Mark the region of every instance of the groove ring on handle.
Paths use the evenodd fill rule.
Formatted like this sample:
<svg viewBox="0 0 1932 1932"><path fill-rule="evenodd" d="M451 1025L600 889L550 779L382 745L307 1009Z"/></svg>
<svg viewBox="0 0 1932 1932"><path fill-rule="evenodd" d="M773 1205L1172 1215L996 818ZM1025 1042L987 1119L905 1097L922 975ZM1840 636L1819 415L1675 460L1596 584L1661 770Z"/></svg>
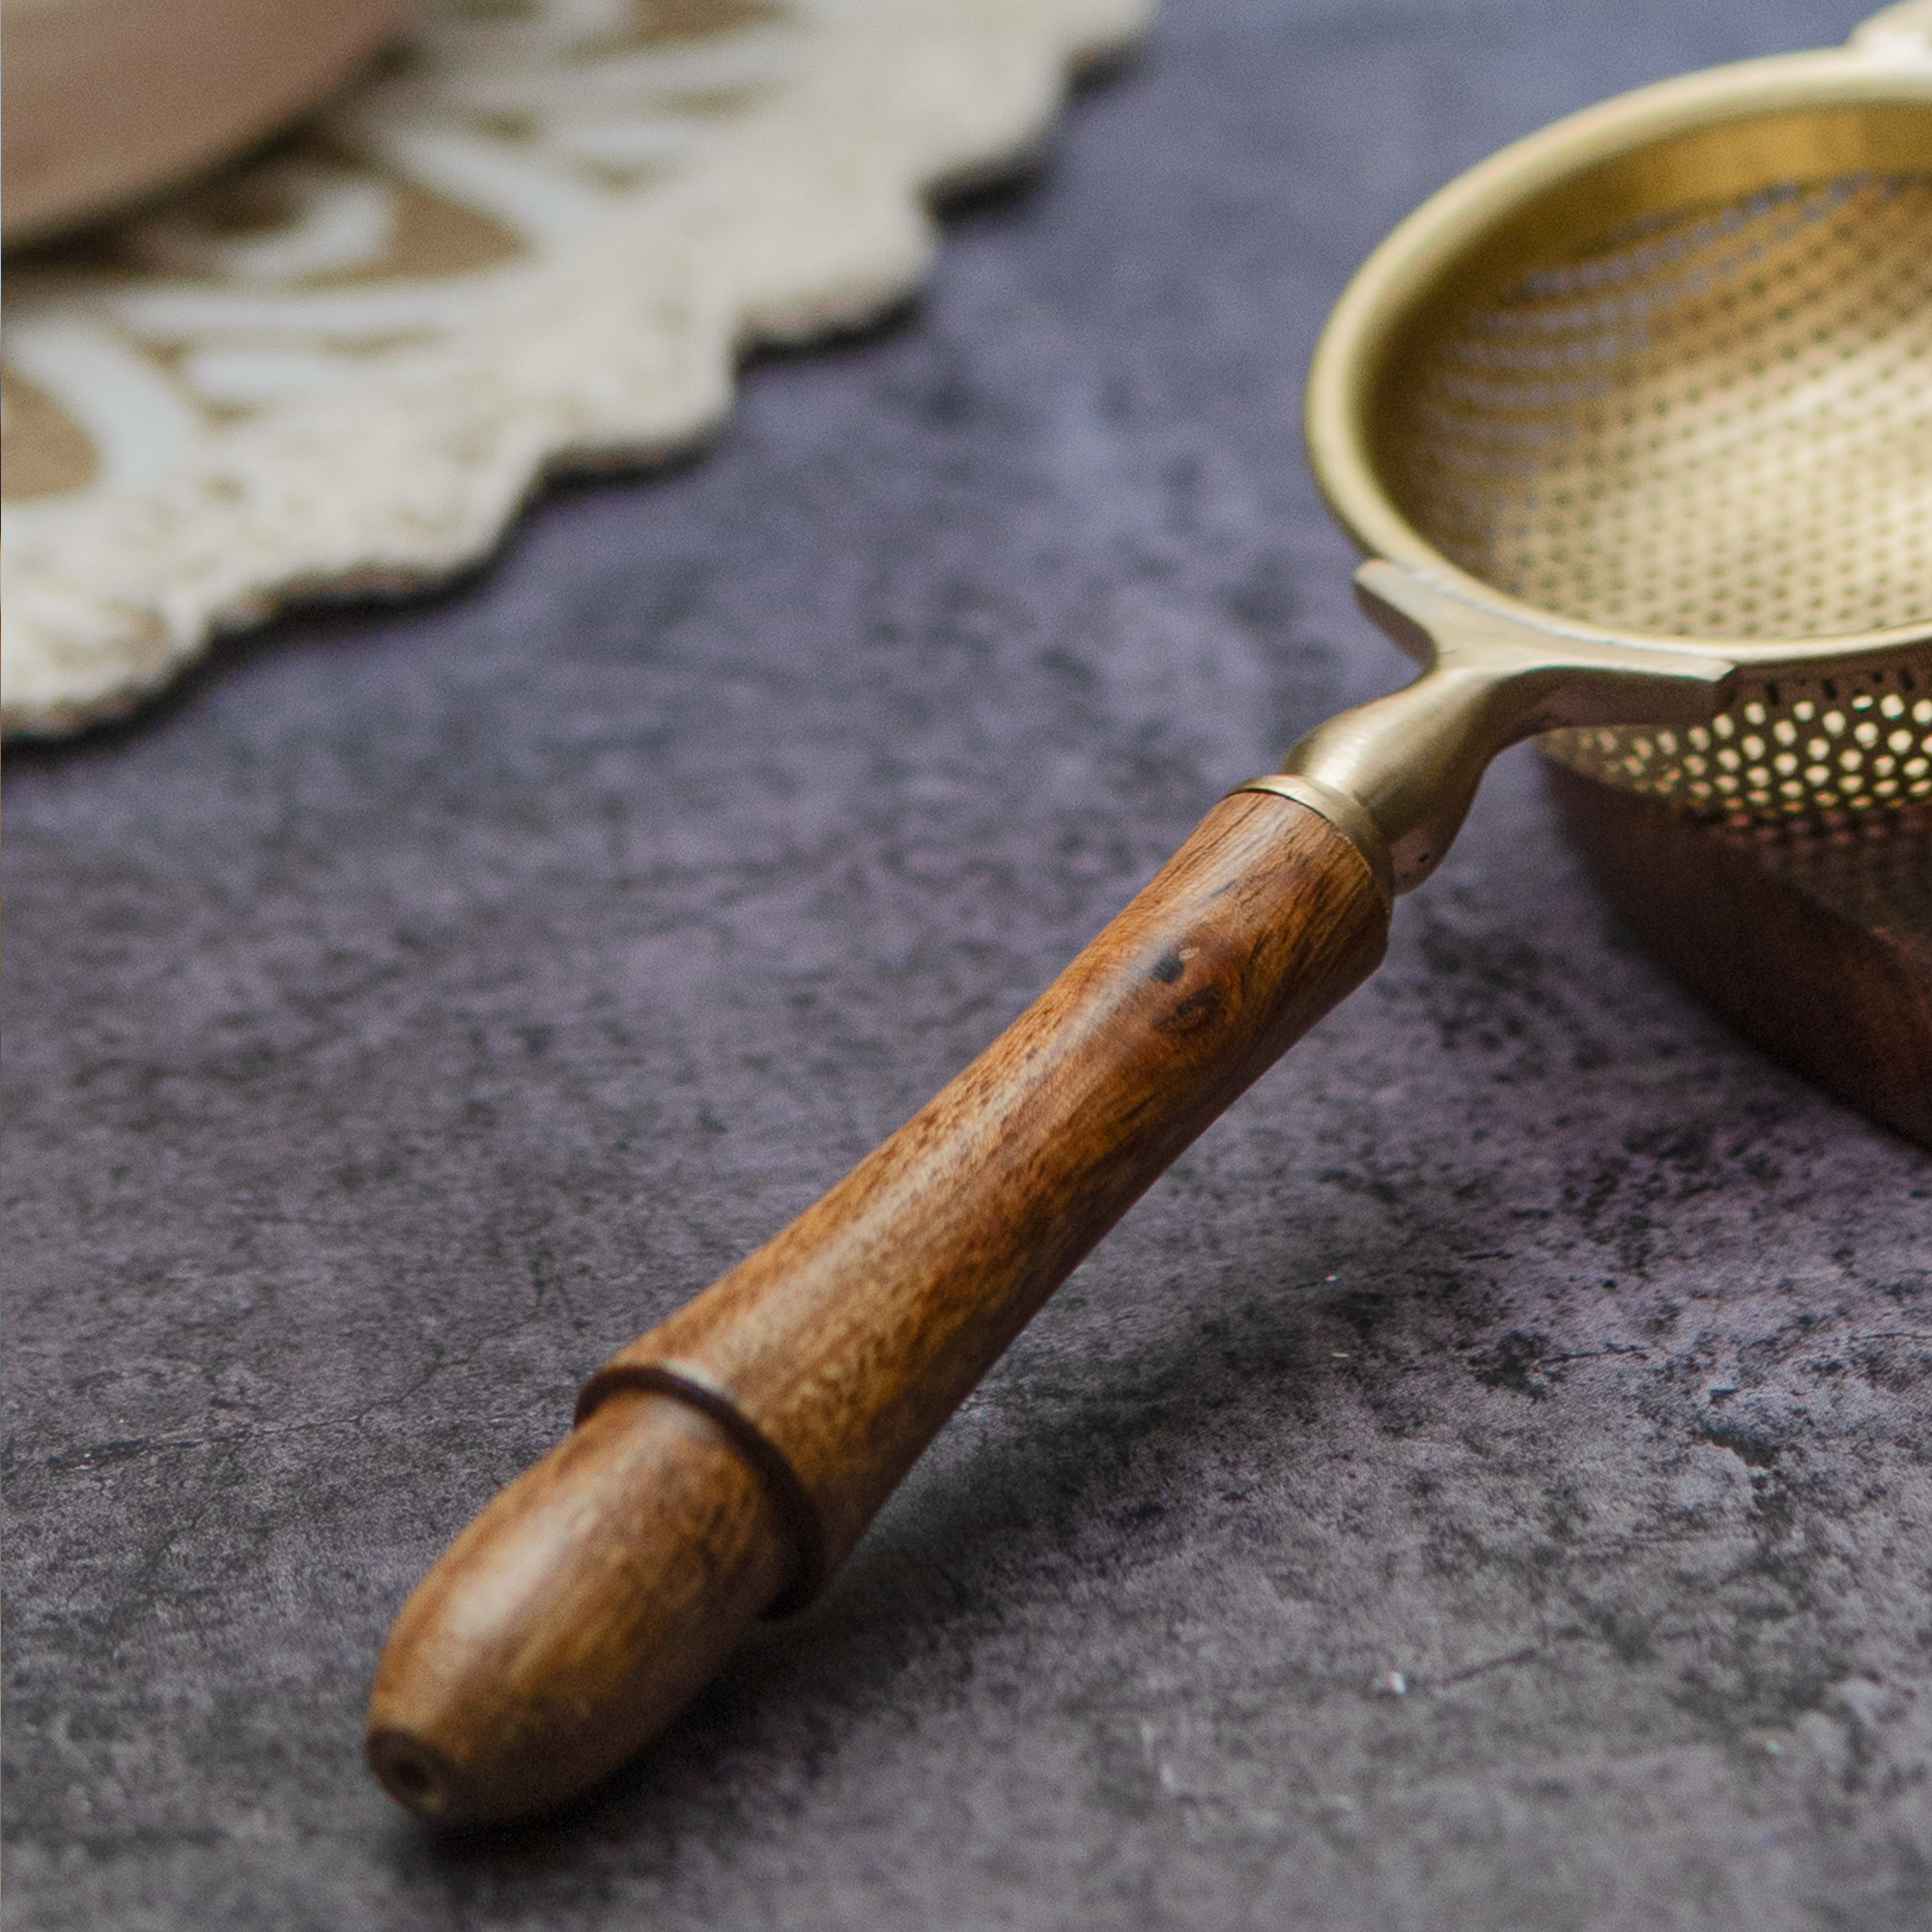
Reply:
<svg viewBox="0 0 1932 1932"><path fill-rule="evenodd" d="M790 1616L816 1598L827 1579L825 1542L819 1512L786 1458L739 1409L729 1395L699 1368L685 1362L608 1365L590 1378L579 1398L572 1426L582 1426L604 1401L618 1390L633 1389L669 1396L701 1412L722 1429L763 1483L769 1502L793 1547L792 1568L786 1583L762 1613L767 1620Z"/></svg>

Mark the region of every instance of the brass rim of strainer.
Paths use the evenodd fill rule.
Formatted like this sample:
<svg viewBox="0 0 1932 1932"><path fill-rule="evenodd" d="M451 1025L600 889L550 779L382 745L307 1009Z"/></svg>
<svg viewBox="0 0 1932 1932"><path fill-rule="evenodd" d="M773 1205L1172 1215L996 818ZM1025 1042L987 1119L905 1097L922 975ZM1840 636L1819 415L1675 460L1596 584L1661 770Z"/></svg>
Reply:
<svg viewBox="0 0 1932 1932"><path fill-rule="evenodd" d="M1367 554L1388 559L1459 600L1553 635L1643 650L1661 664L1672 653L1706 659L1715 649L1752 677L1876 667L1932 647L1932 619L1829 636L1707 638L1582 623L1511 595L1456 565L1405 516L1380 475L1378 412L1389 369L1417 332L1437 327L1445 309L1466 310L1570 248L1657 211L1737 199L1787 180L1829 180L1865 172L1932 171L1932 42L1923 58L1884 58L1859 46L1759 59L1665 81L1577 113L1510 146L1441 189L1391 233L1350 281L1324 328L1309 373L1305 418L1312 469L1336 516Z"/></svg>

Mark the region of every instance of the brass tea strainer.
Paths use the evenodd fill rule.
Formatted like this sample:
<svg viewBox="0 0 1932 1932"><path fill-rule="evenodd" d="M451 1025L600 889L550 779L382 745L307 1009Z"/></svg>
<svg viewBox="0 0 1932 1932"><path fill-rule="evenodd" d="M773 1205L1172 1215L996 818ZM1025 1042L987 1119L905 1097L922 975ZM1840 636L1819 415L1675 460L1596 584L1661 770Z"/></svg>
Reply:
<svg viewBox="0 0 1932 1932"><path fill-rule="evenodd" d="M592 1378L573 1435L483 1511L403 1607L371 1693L371 1764L403 1804L444 1821L502 1818L560 1801L625 1757L698 1689L750 1620L810 1600L956 1404L1062 1279L1185 1144L1380 958L1390 899L1437 865L1492 755L1532 733L1592 774L1718 813L1883 812L1932 793L1932 0L1872 21L1846 49L1751 62L1646 89L1552 126L1451 184L1392 234L1344 293L1314 357L1307 418L1315 469L1341 519L1374 558L1357 575L1365 604L1427 668L1414 684L1318 727L1276 773L1222 800L1160 873L996 1043L812 1208Z"/></svg>
<svg viewBox="0 0 1932 1932"><path fill-rule="evenodd" d="M1591 777L1701 810L1776 819L1932 800L1932 6L1917 0L1869 21L1845 48L1747 63L1643 89L1544 129L1450 185L1393 233L1353 280L1326 328L1310 374L1308 422L1314 469L1339 516L1365 548L1400 567L1365 566L1362 592L1400 639L1432 653L1436 669L1395 699L1419 740L1443 669L1507 667L1540 655L1657 677L1643 697L1633 684L1558 701L1603 713L1546 737L1545 750ZM1289 769L1346 786L1356 765L1330 724L1295 750ZM1716 673L1702 700L1690 694L1694 659Z"/></svg>
<svg viewBox="0 0 1932 1932"><path fill-rule="evenodd" d="M1717 651L1733 667L1731 701L1712 718L1565 732L1547 748L1588 775L1703 809L1779 816L1932 798L1932 131L1928 132L1932 10L1920 0L1870 21L1848 48L1745 64L1648 89L1554 126L1463 178L1406 222L1366 265L1330 322L1310 379L1310 438L1318 475L1357 539L1451 594L1546 630L1678 655Z"/></svg>

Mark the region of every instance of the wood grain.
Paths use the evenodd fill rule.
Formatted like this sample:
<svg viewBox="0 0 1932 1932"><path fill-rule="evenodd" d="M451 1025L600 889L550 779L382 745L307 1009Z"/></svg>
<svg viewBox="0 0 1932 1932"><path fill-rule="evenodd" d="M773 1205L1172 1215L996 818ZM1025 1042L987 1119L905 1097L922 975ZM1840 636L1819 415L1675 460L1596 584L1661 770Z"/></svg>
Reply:
<svg viewBox="0 0 1932 1932"><path fill-rule="evenodd" d="M372 1761L394 1796L447 1820L503 1816L554 1803L633 1750L689 1695L760 1608L801 1602L818 1588L948 1415L1061 1281L1191 1139L1380 959L1387 911L1355 846L1300 803L1246 792L1217 804L1167 867L985 1053L804 1215L660 1326L620 1351L584 1390L578 1434L497 1499L425 1581L400 1617L371 1696ZM665 1418L676 1412L700 1432L672 1451ZM683 1457L674 1480L655 1457Z"/></svg>
<svg viewBox="0 0 1932 1932"><path fill-rule="evenodd" d="M398 1617L373 1685L367 1752L379 1778L402 1803L440 1822L480 1822L554 1805L620 1761L694 1695L784 1582L792 1546L756 1473L718 1425L684 1403L622 1390L540 1463L499 1492L444 1555Z"/></svg>
<svg viewBox="0 0 1932 1932"><path fill-rule="evenodd" d="M1661 802L1602 784L1553 763L1547 771L1568 835L1626 923L1662 963L1754 1045L1854 1108L1922 1147L1932 1148L1932 810L1921 806L1842 817L1835 825L1739 826L1689 816Z"/></svg>

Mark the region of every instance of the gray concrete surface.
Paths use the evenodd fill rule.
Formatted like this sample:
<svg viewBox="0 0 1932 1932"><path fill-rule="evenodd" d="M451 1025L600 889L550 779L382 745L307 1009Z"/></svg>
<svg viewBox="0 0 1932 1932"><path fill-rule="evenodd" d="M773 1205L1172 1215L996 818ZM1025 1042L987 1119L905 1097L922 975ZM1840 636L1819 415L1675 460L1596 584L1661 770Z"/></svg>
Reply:
<svg viewBox="0 0 1932 1932"><path fill-rule="evenodd" d="M1081 99L1038 182L961 214L930 299L875 340L758 369L722 446L676 472L553 496L481 579L415 608L306 617L235 648L138 725L12 758L6 785L7 1916L14 1932L151 1928L1318 1928L1318 1932L1923 1927L1932 1921L1931 1162L1752 1056L1659 975L1612 926L1556 839L1530 762L1505 760L1443 875L1402 908L1387 970L1206 1137L1066 1289L945 1435L822 1604L755 1638L665 1741L561 1820L443 1844L392 1809L358 1764L362 1690L401 1596L474 1506L554 1437L587 1371L807 1201L992 1035L1212 801L1327 710L1396 681L1398 659L1360 620L1297 450L1296 389L1316 327L1353 261L1421 194L1504 139L1611 90L1712 60L1840 37L1856 9L1825 0L1176 0L1148 56Z"/></svg>

